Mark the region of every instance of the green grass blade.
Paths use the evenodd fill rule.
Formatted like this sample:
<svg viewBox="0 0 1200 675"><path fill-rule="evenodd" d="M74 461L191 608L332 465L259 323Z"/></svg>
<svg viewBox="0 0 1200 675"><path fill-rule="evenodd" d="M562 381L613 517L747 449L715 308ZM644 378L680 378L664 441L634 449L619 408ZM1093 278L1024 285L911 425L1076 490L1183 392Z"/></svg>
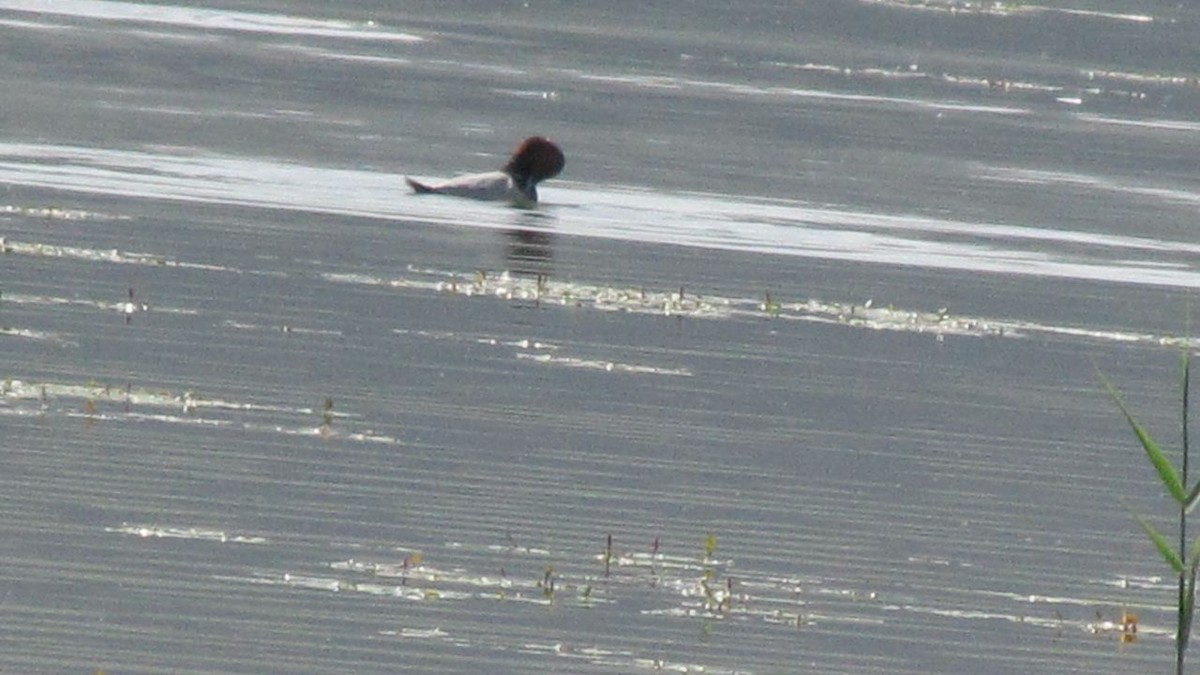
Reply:
<svg viewBox="0 0 1200 675"><path fill-rule="evenodd" d="M1173 548L1166 538L1160 533L1145 519L1131 509L1126 505L1130 512L1156 547L1164 559L1174 570L1178 574L1184 573L1185 567L1180 555Z"/></svg>
<svg viewBox="0 0 1200 675"><path fill-rule="evenodd" d="M1154 467L1167 490L1178 503L1186 505L1189 497L1183 487L1178 473L1155 442L1133 416L1124 403L1116 389L1101 373L1100 377L1110 396L1119 408L1136 436L1141 443L1149 460Z"/></svg>
<svg viewBox="0 0 1200 675"><path fill-rule="evenodd" d="M1187 499L1183 504L1186 512L1190 513L1200 501L1200 482L1199 480L1188 495Z"/></svg>

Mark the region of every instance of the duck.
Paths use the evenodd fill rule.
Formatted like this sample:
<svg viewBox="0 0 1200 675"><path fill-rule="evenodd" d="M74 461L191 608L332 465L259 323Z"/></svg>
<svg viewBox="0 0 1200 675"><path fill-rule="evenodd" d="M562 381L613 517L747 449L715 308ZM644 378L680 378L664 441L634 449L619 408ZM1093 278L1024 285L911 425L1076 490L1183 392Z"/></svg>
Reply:
<svg viewBox="0 0 1200 675"><path fill-rule="evenodd" d="M542 136L532 136L523 140L514 151L507 164L499 171L462 175L435 183L423 183L408 176L404 179L417 195L440 194L489 201L505 201L527 205L536 204L538 200L537 183L559 175L565 166L565 156L557 144Z"/></svg>

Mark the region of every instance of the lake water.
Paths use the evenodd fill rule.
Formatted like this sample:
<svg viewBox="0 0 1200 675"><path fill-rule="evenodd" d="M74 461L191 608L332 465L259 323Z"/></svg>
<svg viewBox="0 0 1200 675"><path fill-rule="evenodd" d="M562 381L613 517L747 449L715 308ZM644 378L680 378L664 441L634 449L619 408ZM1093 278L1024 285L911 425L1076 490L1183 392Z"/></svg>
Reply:
<svg viewBox="0 0 1200 675"><path fill-rule="evenodd" d="M1200 10L1170 3L1051 0L1042 4L885 0L752 3L146 2L0 0L0 348L4 364L0 416L0 671L124 673L333 672L1080 673L1167 672L1173 659L1173 580L1121 501L1170 530L1164 491L1098 381L1103 370L1165 446L1177 446L1178 347L1199 282ZM534 210L408 194L402 179L495 169L524 135L555 138L569 159ZM1121 631L1123 611L1139 616L1136 640Z"/></svg>

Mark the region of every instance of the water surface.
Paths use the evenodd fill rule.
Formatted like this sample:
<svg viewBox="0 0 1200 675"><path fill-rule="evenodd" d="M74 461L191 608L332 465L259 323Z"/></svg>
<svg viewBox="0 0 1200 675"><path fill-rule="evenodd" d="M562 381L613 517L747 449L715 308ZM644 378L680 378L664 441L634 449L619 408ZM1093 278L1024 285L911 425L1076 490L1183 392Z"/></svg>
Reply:
<svg viewBox="0 0 1200 675"><path fill-rule="evenodd" d="M1168 667L1172 651L1171 581L1119 500L1167 525L1161 491L1097 383L1099 365L1164 441L1172 441L1176 349L1197 283L1195 11L1081 1L972 11L952 3L868 2L630 7L421 3L206 3L201 7L135 2L0 2L5 102L0 140L0 344L6 357L0 412L3 439L5 668L17 671L198 672L639 672L1124 672ZM401 178L493 169L520 137L534 132L560 140L569 163L535 210L408 195ZM1137 641L1122 645L1122 611L1139 615Z"/></svg>

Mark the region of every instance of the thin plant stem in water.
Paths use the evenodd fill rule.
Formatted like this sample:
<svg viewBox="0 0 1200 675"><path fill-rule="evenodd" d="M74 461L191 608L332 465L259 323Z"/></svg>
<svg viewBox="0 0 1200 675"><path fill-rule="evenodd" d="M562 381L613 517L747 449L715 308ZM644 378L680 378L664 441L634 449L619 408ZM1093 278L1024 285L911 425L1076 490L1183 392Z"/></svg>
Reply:
<svg viewBox="0 0 1200 675"><path fill-rule="evenodd" d="M1182 675L1184 671L1184 655L1187 642L1190 637L1192 619L1194 614L1195 584L1198 560L1192 560L1189 583L1185 582L1184 575L1180 573L1178 583L1179 633L1177 637L1177 653L1176 674ZM1180 479L1183 486L1188 486L1189 451L1189 419L1190 345L1188 340L1184 345L1181 355L1181 439L1182 451ZM1187 514L1191 507L1186 501L1181 506L1179 513L1179 533L1178 550L1181 556L1187 548ZM1200 490L1200 482L1196 486Z"/></svg>

